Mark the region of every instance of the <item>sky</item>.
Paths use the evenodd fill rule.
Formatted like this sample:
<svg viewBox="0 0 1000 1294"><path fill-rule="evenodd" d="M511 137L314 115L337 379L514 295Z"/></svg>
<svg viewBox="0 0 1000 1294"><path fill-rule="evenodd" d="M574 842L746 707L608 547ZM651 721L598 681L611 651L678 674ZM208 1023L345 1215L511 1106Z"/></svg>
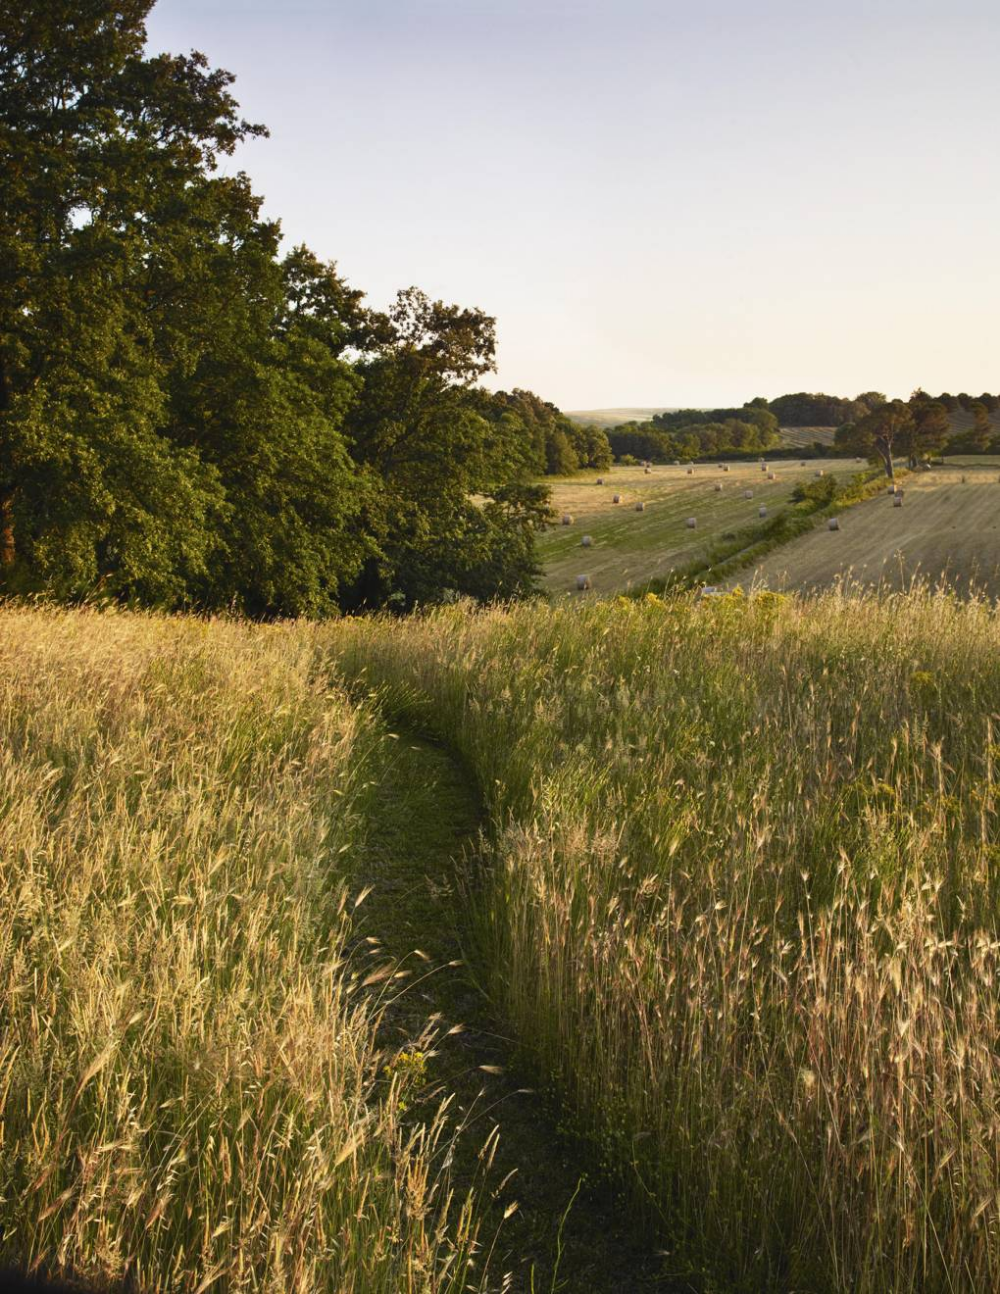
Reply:
<svg viewBox="0 0 1000 1294"><path fill-rule="evenodd" d="M380 307L414 283L436 298L485 309L498 320L498 370L487 385L532 389L565 409L740 404L754 396L804 390L841 394L1000 390L1000 7L995 0L687 0L159 0L147 21L151 51L198 49L237 76L234 92L246 117L267 124L271 137L242 146L227 165L250 173L268 216L280 218L287 248L304 241Z"/></svg>

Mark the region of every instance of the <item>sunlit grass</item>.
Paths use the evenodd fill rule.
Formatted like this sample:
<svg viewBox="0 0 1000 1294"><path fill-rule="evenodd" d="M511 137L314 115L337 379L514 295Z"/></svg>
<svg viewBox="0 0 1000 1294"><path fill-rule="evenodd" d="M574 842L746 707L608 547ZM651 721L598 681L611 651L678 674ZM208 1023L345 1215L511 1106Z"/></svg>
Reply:
<svg viewBox="0 0 1000 1294"><path fill-rule="evenodd" d="M808 603L774 597L604 603L477 613L459 607L408 622L354 621L325 630L332 662L348 677L454 745L477 776L494 821L494 862L475 912L483 974L499 1010L600 1160L621 1179L678 1273L722 1290L986 1290L1000 1286L1000 1129L997 760L1000 725L1000 620L991 605L926 594L877 598L838 591Z"/></svg>
<svg viewBox="0 0 1000 1294"><path fill-rule="evenodd" d="M351 900L342 881L366 829L371 781L386 757L372 713L352 706L317 669L313 629L150 617L7 609L0 618L0 1262L75 1274L99 1285L127 1276L139 1291L449 1291L479 1287L472 1201L454 1194L444 1165L451 1137L442 1114L427 1127L402 1116L408 1072L378 1055L377 1043L379 971L351 950Z"/></svg>

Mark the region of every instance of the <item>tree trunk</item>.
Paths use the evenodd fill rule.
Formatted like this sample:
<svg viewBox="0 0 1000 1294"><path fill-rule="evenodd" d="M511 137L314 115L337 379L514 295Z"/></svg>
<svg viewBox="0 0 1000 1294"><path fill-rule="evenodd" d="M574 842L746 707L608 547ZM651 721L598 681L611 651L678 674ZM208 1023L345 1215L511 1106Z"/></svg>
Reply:
<svg viewBox="0 0 1000 1294"><path fill-rule="evenodd" d="M0 572L7 572L14 565L16 556L13 503L13 495L7 494L0 498Z"/></svg>

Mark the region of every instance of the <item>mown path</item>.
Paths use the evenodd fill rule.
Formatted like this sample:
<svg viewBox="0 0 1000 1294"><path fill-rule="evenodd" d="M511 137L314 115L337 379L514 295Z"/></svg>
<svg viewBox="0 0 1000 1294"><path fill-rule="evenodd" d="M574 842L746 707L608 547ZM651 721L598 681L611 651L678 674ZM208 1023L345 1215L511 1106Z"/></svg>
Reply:
<svg viewBox="0 0 1000 1294"><path fill-rule="evenodd" d="M461 896L456 893L456 877L472 875L482 814L476 796L456 762L441 748L403 733L389 774L380 780L377 806L361 860L364 883L374 887L359 911L364 935L377 939L392 960L405 963L414 982L386 1015L387 1048L399 1047L417 1035L426 1019L439 1013L438 1038L426 1068L428 1110L447 1092L455 1093L454 1121L470 1120L458 1143L458 1179L472 1180L477 1153L494 1125L500 1125L499 1142L490 1181L495 1189L508 1179L491 1203L482 1234L488 1244L499 1227L493 1270L514 1274L510 1289L528 1294L641 1294L678 1288L660 1275L660 1260L629 1230L610 1188L588 1183L581 1154L560 1135L546 1103L510 1070L513 1047L491 1020L488 1005L465 967L448 964L464 958ZM504 1220L504 1211L516 1200L518 1209ZM447 1034L454 1025L465 1026L461 1032Z"/></svg>

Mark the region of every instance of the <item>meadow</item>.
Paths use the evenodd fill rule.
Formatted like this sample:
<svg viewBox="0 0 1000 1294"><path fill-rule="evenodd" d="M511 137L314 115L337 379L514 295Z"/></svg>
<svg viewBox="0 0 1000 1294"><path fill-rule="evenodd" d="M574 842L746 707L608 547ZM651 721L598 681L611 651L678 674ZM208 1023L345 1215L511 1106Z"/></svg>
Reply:
<svg viewBox="0 0 1000 1294"><path fill-rule="evenodd" d="M797 484L813 481L819 471L843 481L861 473L864 465L845 459L767 459L765 472L757 461L729 463L729 471L714 463L681 466L656 464L647 475L642 467L620 467L550 482L557 524L539 538L545 590L555 595L575 592L577 574L589 574L595 596L606 596L664 578L708 551L715 542L759 524L762 505L771 519L788 507ZM564 514L574 518L570 526L559 524ZM591 536L592 546L582 547L583 535ZM634 510L638 501L647 504L643 513ZM688 517L695 517L696 529L687 528ZM621 503L612 503L617 493ZM751 489L752 499L743 497Z"/></svg>
<svg viewBox="0 0 1000 1294"><path fill-rule="evenodd" d="M550 1087L597 1163L618 1176L631 1210L663 1248L668 1288L723 1291L980 1291L1000 1285L1000 958L996 738L1000 715L1000 619L992 605L926 593L850 599L836 592L811 600L731 595L710 601L617 599L473 614L459 608L400 624L356 621L329 629L331 657L344 676L380 693L384 707L452 743L478 779L494 826L493 863L470 911L486 987L530 1069Z"/></svg>
<svg viewBox="0 0 1000 1294"><path fill-rule="evenodd" d="M139 1291L454 1291L477 1288L475 1219L468 1189L456 1190L444 1165L455 1136L439 1110L418 1123L405 1119L409 1070L379 1038L387 991L397 968L354 935L360 885L350 885L372 821L375 789L391 770L395 747L373 718L320 673L310 629L150 616L4 609L0 619L0 1263L73 1277L100 1291L125 1278Z"/></svg>
<svg viewBox="0 0 1000 1294"><path fill-rule="evenodd" d="M992 603L918 589L907 593L591 599L483 610L460 604L402 620L388 616L263 626L225 620L12 609L2 611L0 1002L0 1258L87 1277L97 1289L128 1273L138 1290L614 1290L627 1275L597 1277L571 1254L549 1283L514 1282L489 1203L498 1198L516 1238L519 1214L489 1170L491 1118L503 1144L515 1102L506 1096L478 1126L485 1158L463 1153L452 1107L463 1065L425 1073L437 977L400 978L406 956L432 961L451 922L491 1028L499 1068L543 1093L590 1176L615 1187L585 1228L610 1243L637 1232L659 1267L653 1288L675 1291L979 1291L1000 1285L1000 832L997 821L1000 617ZM423 771L421 738L454 755L486 829L478 854L428 906L421 898L436 860L420 853L429 811L413 809ZM541 1129L529 1138L521 1176L564 1162Z"/></svg>

